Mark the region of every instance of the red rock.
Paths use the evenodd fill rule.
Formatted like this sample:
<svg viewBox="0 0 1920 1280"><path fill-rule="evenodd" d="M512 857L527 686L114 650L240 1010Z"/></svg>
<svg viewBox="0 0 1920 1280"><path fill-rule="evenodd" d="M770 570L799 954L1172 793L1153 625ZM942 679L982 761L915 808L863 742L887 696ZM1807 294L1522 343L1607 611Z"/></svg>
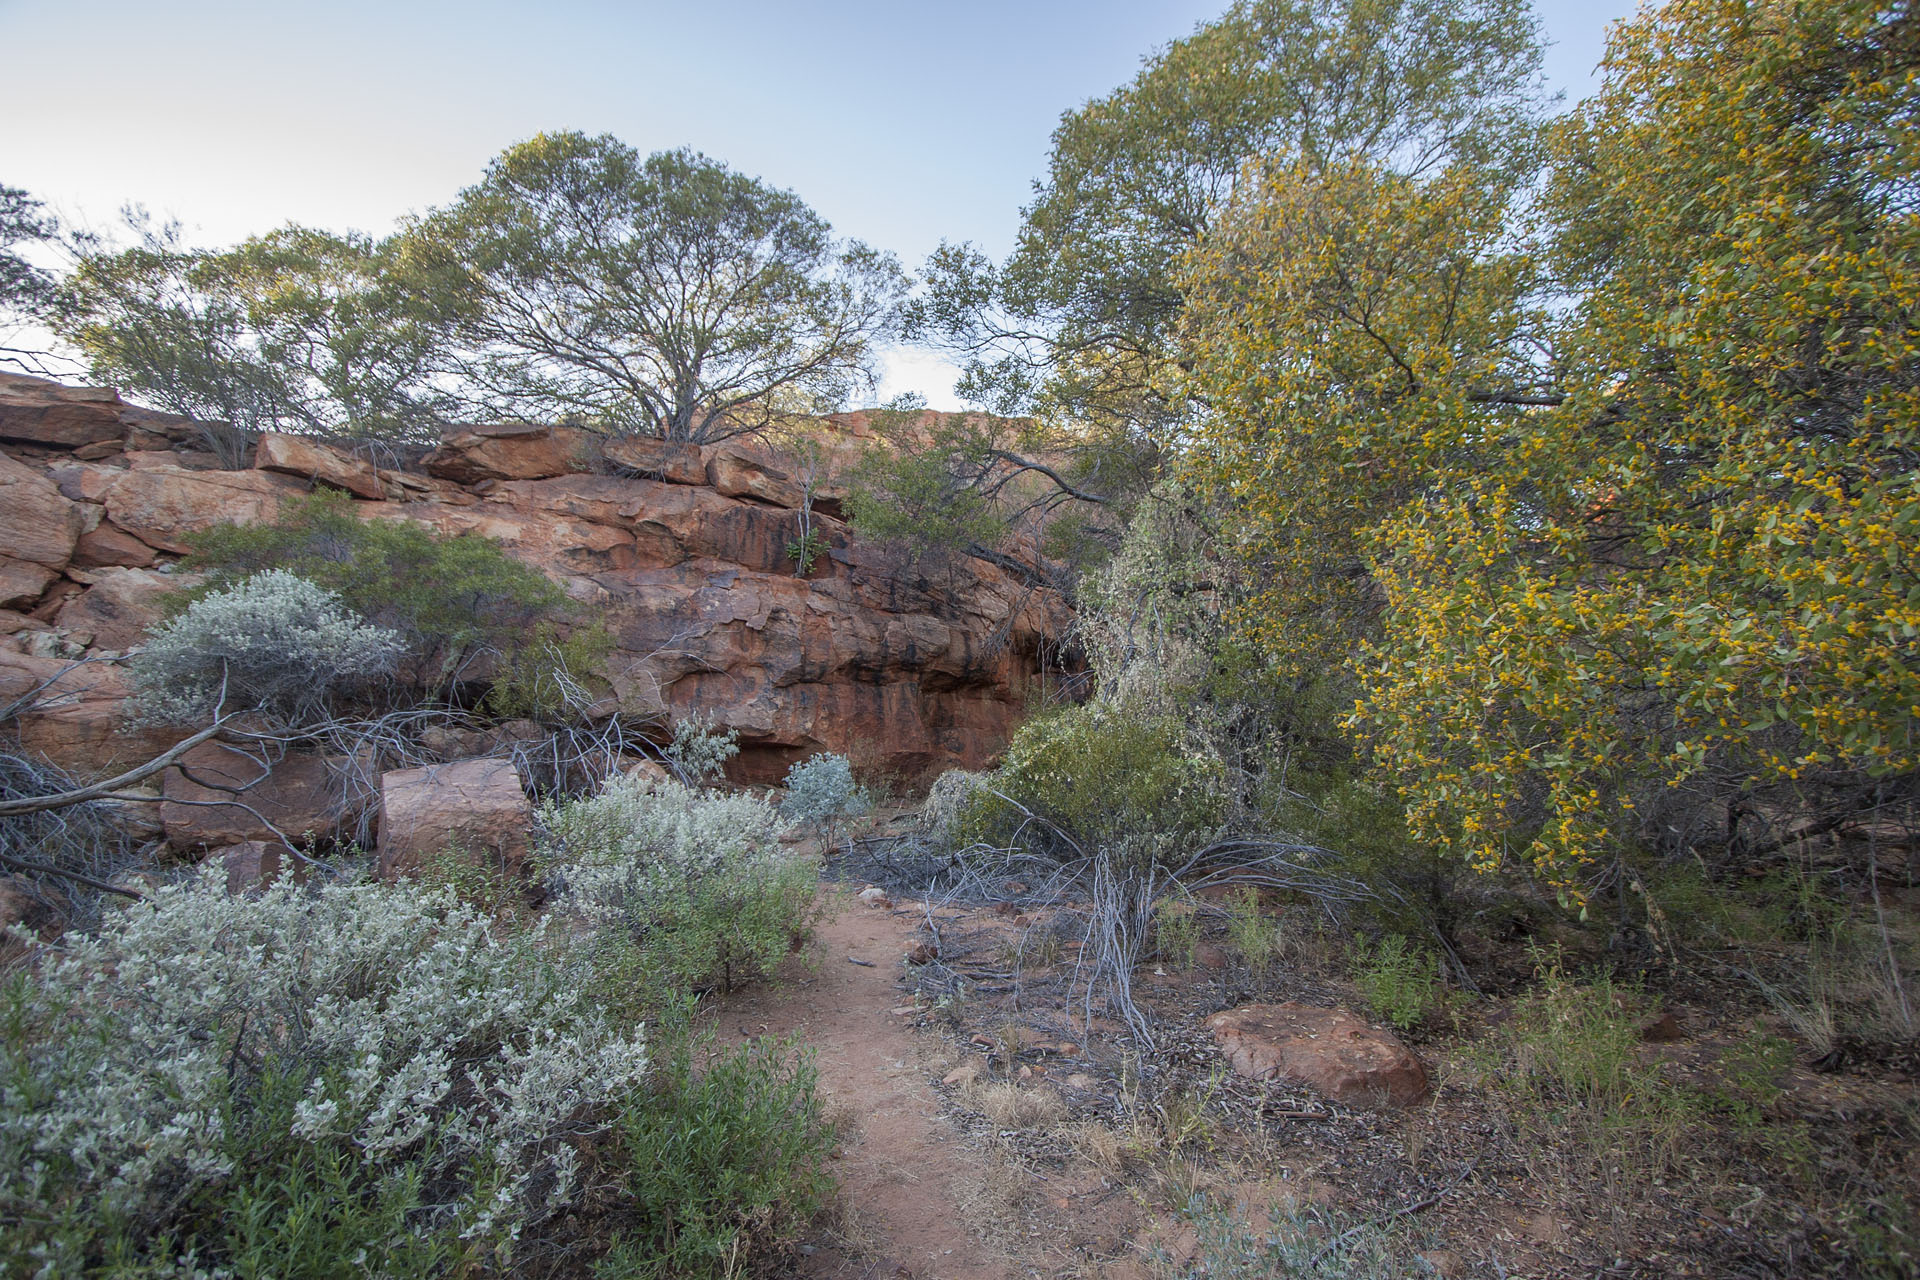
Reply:
<svg viewBox="0 0 1920 1280"><path fill-rule="evenodd" d="M30 605L45 593L49 585L59 577L58 572L45 566L16 560L0 555L0 608Z"/></svg>
<svg viewBox="0 0 1920 1280"><path fill-rule="evenodd" d="M1207 1022L1233 1069L1242 1076L1260 1080L1282 1078L1309 1085L1334 1100L1354 1107L1411 1106L1426 1098L1428 1083L1424 1067L1399 1038L1346 1011L1291 1003L1245 1006L1213 1015Z"/></svg>
<svg viewBox="0 0 1920 1280"><path fill-rule="evenodd" d="M86 568L109 567L145 567L154 563L156 556L154 549L111 524L103 521L76 541L72 563Z"/></svg>
<svg viewBox="0 0 1920 1280"><path fill-rule="evenodd" d="M68 387L47 380L0 373L0 439L75 447L122 438L127 430L121 418L122 405L116 392L109 388Z"/></svg>
<svg viewBox="0 0 1920 1280"><path fill-rule="evenodd" d="M92 571L93 583L86 592L62 606L55 618L56 625L69 631L84 644L97 649L126 650L143 642L150 628L161 620L168 596L200 580L194 575L169 575L138 568L100 568Z"/></svg>
<svg viewBox="0 0 1920 1280"><path fill-rule="evenodd" d="M439 447L425 458L425 469L434 476L469 485L488 480L539 479L583 471L593 448L589 434L574 428L518 423L509 423L450 428Z"/></svg>
<svg viewBox="0 0 1920 1280"><path fill-rule="evenodd" d="M0 546L11 559L59 569L69 561L86 517L75 503L62 494L44 472L0 454Z"/></svg>
<svg viewBox="0 0 1920 1280"><path fill-rule="evenodd" d="M387 491L376 468L370 463L318 442L274 432L264 432L257 443L254 464L257 469L287 474L315 481L369 500L384 500Z"/></svg>
<svg viewBox="0 0 1920 1280"><path fill-rule="evenodd" d="M218 849L210 856L219 859L225 867L228 894L236 895L264 888L276 881L287 868L282 860L292 861L292 853L276 842L252 840Z"/></svg>
<svg viewBox="0 0 1920 1280"><path fill-rule="evenodd" d="M517 868L527 855L533 814L517 768L510 760L474 759L385 773L381 779L381 812L378 850L379 874L388 880L417 869L426 860L454 852L491 866Z"/></svg>
<svg viewBox="0 0 1920 1280"><path fill-rule="evenodd" d="M49 468L48 477L64 496L73 501L99 504L104 502L106 493L127 471L126 466L113 466L83 462L69 462Z"/></svg>
<svg viewBox="0 0 1920 1280"><path fill-rule="evenodd" d="M186 753L180 765L164 771L161 817L170 846L183 850L218 848L254 840L306 842L307 837L330 837L341 827L343 815L327 760L312 754L290 754L267 765L232 746L209 741Z"/></svg>
<svg viewBox="0 0 1920 1280"><path fill-rule="evenodd" d="M252 524L273 519L285 500L302 492L303 486L288 477L260 471L196 471L170 464L147 469L131 469L115 482L104 497L109 520L119 528L154 548L174 552L186 552L185 535L221 523Z"/></svg>
<svg viewBox="0 0 1920 1280"><path fill-rule="evenodd" d="M737 450L722 446L708 458L707 481L722 496L754 499L784 508L799 508L804 500L803 486L785 472Z"/></svg>
<svg viewBox="0 0 1920 1280"><path fill-rule="evenodd" d="M15 722L21 747L80 777L88 777L126 767L152 757L187 734L183 731L161 729L129 730L124 723L125 704L132 691L121 668L109 663L78 664L60 659L0 651L0 702L10 702L45 684L36 706L21 713Z"/></svg>
<svg viewBox="0 0 1920 1280"><path fill-rule="evenodd" d="M707 467L702 450L696 445L650 437L627 436L607 440L601 449L607 462L643 477L681 485L706 485Z"/></svg>

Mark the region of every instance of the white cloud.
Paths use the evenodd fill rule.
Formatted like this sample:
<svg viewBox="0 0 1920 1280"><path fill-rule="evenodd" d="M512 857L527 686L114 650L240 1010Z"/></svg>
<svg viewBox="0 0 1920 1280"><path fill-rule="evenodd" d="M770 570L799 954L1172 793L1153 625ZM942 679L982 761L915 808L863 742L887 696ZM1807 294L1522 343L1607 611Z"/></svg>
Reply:
<svg viewBox="0 0 1920 1280"><path fill-rule="evenodd" d="M883 402L909 392L917 393L924 397L929 408L941 410L957 410L967 407L954 395L954 385L960 373L959 367L943 356L923 349L897 347L885 350L880 354L881 376L877 397Z"/></svg>

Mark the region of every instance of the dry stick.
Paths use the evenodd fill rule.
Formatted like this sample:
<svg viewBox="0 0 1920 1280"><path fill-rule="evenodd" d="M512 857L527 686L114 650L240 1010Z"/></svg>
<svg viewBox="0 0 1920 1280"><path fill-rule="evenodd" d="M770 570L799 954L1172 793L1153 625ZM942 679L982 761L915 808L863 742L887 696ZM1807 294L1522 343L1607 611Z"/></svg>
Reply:
<svg viewBox="0 0 1920 1280"><path fill-rule="evenodd" d="M1308 1269L1316 1269L1330 1254L1347 1240L1363 1231L1379 1227L1397 1219L1421 1212L1438 1204L1475 1170L1479 1161L1477 1156L1464 1170L1445 1186L1425 1199L1360 1223L1330 1240L1308 1263Z"/></svg>
<svg viewBox="0 0 1920 1280"><path fill-rule="evenodd" d="M100 891L124 896L134 900L144 901L146 896L140 892L55 866L18 859L6 854L0 854L0 864L20 872L38 875L49 875L71 881Z"/></svg>

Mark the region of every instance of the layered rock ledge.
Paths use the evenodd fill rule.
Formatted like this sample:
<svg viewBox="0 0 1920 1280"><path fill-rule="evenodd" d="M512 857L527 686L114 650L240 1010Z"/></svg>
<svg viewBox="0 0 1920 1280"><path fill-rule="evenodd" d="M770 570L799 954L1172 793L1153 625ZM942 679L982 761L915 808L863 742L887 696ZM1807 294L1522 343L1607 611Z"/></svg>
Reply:
<svg viewBox="0 0 1920 1280"><path fill-rule="evenodd" d="M812 750L839 750L867 767L913 778L947 767L981 767L1000 750L1060 652L1071 615L1065 598L1033 577L964 557L926 563L855 537L839 517L845 471L867 434L859 414L821 422L826 447L813 475L812 520L825 549L804 577L788 554L807 489L793 461L771 446L734 442L706 448L647 440L608 441L577 429L516 424L455 427L424 457L356 451L310 438L266 435L237 466L229 431L125 403L115 392L0 373L0 697L12 700L82 656L97 660L65 675L56 690L74 695L21 718L21 743L82 775L142 756L157 742L128 734L117 720L127 688L117 665L182 579L172 569L190 533L220 522L270 521L287 500L322 485L348 493L361 519L415 521L441 534L481 533L550 577L614 638L605 674L615 694L603 711L659 726L698 713L740 733L736 781L769 781Z"/></svg>

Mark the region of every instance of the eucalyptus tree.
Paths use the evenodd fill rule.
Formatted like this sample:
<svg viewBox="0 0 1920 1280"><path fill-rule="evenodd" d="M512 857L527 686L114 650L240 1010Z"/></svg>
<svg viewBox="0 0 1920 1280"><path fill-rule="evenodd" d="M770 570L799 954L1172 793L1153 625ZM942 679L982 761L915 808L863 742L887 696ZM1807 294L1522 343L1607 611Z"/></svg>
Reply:
<svg viewBox="0 0 1920 1280"><path fill-rule="evenodd" d="M839 409L856 389L873 383L872 346L889 328L906 282L893 258L857 242L837 241L828 223L797 197L686 148L643 157L616 138L568 132L540 135L497 156L481 181L407 231L409 269L421 288L452 318L460 343L458 369L475 397L497 410L532 417L572 416L603 429L706 443L766 428L785 416Z"/></svg>

